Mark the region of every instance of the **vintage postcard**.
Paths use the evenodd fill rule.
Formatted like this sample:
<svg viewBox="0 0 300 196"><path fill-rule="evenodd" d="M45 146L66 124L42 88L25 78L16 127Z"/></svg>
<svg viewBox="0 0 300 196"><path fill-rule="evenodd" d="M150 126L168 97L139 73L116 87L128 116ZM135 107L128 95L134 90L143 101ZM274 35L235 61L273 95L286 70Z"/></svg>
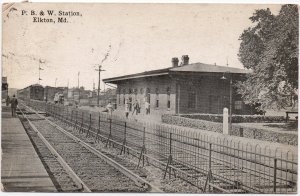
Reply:
<svg viewBox="0 0 300 196"><path fill-rule="evenodd" d="M150 193L283 194L297 194L298 174L298 78L299 44L299 6L294 4L232 4L172 3L7 3L2 5L2 85L1 140L1 191L6 192L51 192Z"/></svg>

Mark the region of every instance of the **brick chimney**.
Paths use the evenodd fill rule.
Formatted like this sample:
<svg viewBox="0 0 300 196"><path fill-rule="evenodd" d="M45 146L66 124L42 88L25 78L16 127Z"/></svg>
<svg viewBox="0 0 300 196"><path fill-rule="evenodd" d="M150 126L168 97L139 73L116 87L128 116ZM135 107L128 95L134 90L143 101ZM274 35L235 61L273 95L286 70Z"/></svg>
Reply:
<svg viewBox="0 0 300 196"><path fill-rule="evenodd" d="M178 67L178 65L179 61L177 57L173 57L175 58L172 58L172 67Z"/></svg>
<svg viewBox="0 0 300 196"><path fill-rule="evenodd" d="M183 55L181 59L182 61L182 65L185 65L189 64L189 59L188 55Z"/></svg>

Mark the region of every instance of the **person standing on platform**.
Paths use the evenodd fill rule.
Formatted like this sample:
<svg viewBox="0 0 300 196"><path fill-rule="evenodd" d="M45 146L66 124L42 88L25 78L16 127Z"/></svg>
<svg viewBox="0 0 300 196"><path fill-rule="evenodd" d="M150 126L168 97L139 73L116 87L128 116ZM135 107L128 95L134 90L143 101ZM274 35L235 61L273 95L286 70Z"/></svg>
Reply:
<svg viewBox="0 0 300 196"><path fill-rule="evenodd" d="M9 106L10 102L10 98L7 94L6 102L6 106Z"/></svg>
<svg viewBox="0 0 300 196"><path fill-rule="evenodd" d="M127 100L126 99L125 108L125 113L126 119L128 119L129 113L129 104Z"/></svg>
<svg viewBox="0 0 300 196"><path fill-rule="evenodd" d="M150 104L147 100L145 103L146 115L150 114Z"/></svg>
<svg viewBox="0 0 300 196"><path fill-rule="evenodd" d="M135 112L137 116L138 115L138 111L139 105L137 100L135 100L135 102L133 104L133 109L132 116Z"/></svg>
<svg viewBox="0 0 300 196"><path fill-rule="evenodd" d="M108 106L107 104L106 108L111 119L112 116L113 108L113 106L109 100Z"/></svg>
<svg viewBox="0 0 300 196"><path fill-rule="evenodd" d="M15 117L16 115L16 110L18 103L18 101L16 97L15 96L14 94L12 100L11 98L11 103L12 117Z"/></svg>

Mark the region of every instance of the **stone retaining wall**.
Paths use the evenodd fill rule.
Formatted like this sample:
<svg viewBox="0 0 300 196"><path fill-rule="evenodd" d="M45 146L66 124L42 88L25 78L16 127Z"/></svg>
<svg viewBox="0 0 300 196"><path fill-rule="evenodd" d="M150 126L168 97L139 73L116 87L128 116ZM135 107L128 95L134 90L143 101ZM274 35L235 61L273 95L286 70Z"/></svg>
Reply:
<svg viewBox="0 0 300 196"><path fill-rule="evenodd" d="M244 123L248 122L251 123L255 122L260 123L266 122L267 123L281 122L285 122L285 117L283 116L273 116L255 115L232 115L232 122L235 123ZM218 122L223 122L223 115L221 114L204 114L201 113L197 114L184 114L179 116L193 119L198 119L207 121Z"/></svg>
<svg viewBox="0 0 300 196"><path fill-rule="evenodd" d="M298 135L296 134L276 132L277 131L268 131L268 130L249 127L244 126L240 125L234 125L233 123L232 128L232 132L231 130L230 135L238 136L247 138L251 138L266 141L281 143L283 144L296 145L298 144ZM206 130L215 132L222 133L222 123L208 121L196 119L192 119L184 117L171 115L170 114L166 114L162 116L162 122L164 123L176 125L193 128Z"/></svg>

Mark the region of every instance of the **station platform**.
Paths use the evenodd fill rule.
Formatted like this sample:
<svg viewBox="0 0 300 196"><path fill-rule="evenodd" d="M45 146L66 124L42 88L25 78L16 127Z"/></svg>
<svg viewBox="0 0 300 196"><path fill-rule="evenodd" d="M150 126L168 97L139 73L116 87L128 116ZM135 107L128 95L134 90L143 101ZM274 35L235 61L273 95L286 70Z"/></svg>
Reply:
<svg viewBox="0 0 300 196"><path fill-rule="evenodd" d="M1 116L2 120L1 133L1 152L2 156L1 163L1 190L8 192L55 192L57 191L44 166L34 148L19 118L11 116L11 112L10 107L2 106L2 111Z"/></svg>

